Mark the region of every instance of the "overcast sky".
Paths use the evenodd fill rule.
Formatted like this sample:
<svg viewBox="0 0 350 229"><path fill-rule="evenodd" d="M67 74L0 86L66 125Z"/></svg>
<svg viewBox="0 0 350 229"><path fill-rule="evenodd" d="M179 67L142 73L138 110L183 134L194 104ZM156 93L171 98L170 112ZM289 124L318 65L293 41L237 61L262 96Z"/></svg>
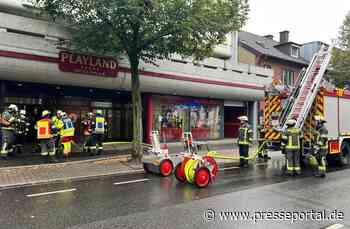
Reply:
<svg viewBox="0 0 350 229"><path fill-rule="evenodd" d="M304 43L317 40L329 43L333 39L338 36L339 27L342 25L346 15L350 10L350 0L249 0L250 4L250 10L248 24L242 29L260 35L273 34L275 39L278 40L280 31L286 30L290 30L290 40L299 43Z"/></svg>

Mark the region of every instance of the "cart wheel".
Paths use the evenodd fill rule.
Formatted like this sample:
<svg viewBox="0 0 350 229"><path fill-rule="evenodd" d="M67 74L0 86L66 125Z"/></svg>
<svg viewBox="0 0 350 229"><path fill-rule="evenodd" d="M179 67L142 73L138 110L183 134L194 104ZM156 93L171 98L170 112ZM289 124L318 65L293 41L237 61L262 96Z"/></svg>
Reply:
<svg viewBox="0 0 350 229"><path fill-rule="evenodd" d="M183 164L181 161L180 164L179 162L175 168L175 176L178 181L183 183L186 182L186 179L183 166L182 164Z"/></svg>
<svg viewBox="0 0 350 229"><path fill-rule="evenodd" d="M203 159L208 162L211 166L211 174L210 174L212 178L216 177L218 172L218 166L214 158L210 156L204 156Z"/></svg>
<svg viewBox="0 0 350 229"><path fill-rule="evenodd" d="M210 181L210 173L208 169L204 167L201 167L201 168L197 170L195 178L195 183L199 188L203 188L208 186Z"/></svg>
<svg viewBox="0 0 350 229"><path fill-rule="evenodd" d="M166 159L162 161L160 165L160 174L165 177L169 176L173 171L173 163L168 159Z"/></svg>
<svg viewBox="0 0 350 229"><path fill-rule="evenodd" d="M146 173L150 173L150 172L146 163L143 163L143 168Z"/></svg>

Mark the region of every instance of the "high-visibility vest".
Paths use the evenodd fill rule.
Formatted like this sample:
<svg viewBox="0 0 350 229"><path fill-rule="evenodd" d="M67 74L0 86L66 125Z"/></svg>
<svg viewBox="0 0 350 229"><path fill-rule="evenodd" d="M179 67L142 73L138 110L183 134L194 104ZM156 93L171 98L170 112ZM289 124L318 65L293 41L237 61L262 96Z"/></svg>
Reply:
<svg viewBox="0 0 350 229"><path fill-rule="evenodd" d="M63 124L63 128L61 132L61 135L64 137L73 137L75 133L75 129L73 123L70 118L66 118L62 119Z"/></svg>
<svg viewBox="0 0 350 229"><path fill-rule="evenodd" d="M38 121L37 122L37 138L40 139L48 139L52 137L51 130L51 120L49 119L42 119Z"/></svg>
<svg viewBox="0 0 350 229"><path fill-rule="evenodd" d="M283 133L282 140L284 140L285 148L286 149L296 150L300 149L300 130L297 128L291 127L293 128L289 128Z"/></svg>
<svg viewBox="0 0 350 229"><path fill-rule="evenodd" d="M250 126L241 126L239 129L238 144L243 145L249 145L252 141L252 130L248 127Z"/></svg>
<svg viewBox="0 0 350 229"><path fill-rule="evenodd" d="M103 117L96 117L95 122L95 127L94 132L98 134L104 134L105 130L105 118Z"/></svg>

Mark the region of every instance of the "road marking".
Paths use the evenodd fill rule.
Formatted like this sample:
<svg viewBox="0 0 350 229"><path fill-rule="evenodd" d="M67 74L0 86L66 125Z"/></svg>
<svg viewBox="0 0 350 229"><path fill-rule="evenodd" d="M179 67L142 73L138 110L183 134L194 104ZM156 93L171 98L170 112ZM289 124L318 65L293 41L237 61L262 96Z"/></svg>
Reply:
<svg viewBox="0 0 350 229"><path fill-rule="evenodd" d="M339 229L344 227L344 225L340 224L334 224L325 228L326 229Z"/></svg>
<svg viewBox="0 0 350 229"><path fill-rule="evenodd" d="M74 188L72 189L68 189L56 191L48 192L40 193L25 195L28 197L36 197L48 195L63 193L69 192L73 192L77 190L78 189Z"/></svg>
<svg viewBox="0 0 350 229"><path fill-rule="evenodd" d="M115 185L121 185L126 184L137 183L144 182L149 180L151 179L146 179L148 178L144 179L141 179L129 181L121 182L117 182L113 184Z"/></svg>
<svg viewBox="0 0 350 229"><path fill-rule="evenodd" d="M220 168L219 171L224 171L229 170L238 169L241 167L228 167L226 168Z"/></svg>

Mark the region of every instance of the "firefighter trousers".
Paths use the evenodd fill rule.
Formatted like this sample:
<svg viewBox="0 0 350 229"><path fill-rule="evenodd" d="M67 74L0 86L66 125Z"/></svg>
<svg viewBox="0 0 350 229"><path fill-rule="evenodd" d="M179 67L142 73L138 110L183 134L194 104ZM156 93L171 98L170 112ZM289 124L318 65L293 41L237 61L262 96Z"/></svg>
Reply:
<svg viewBox="0 0 350 229"><path fill-rule="evenodd" d="M300 162L300 150L298 149L285 149L286 159L286 164L287 174L291 174L289 175L295 174L293 173L299 174L301 173Z"/></svg>
<svg viewBox="0 0 350 229"><path fill-rule="evenodd" d="M94 148L97 154L98 152L98 154L102 152L103 148L103 146L104 134L98 134L94 133L92 137L93 137L93 150Z"/></svg>
<svg viewBox="0 0 350 229"><path fill-rule="evenodd" d="M324 176L326 173L327 162L326 161L327 149L320 149L317 151L316 158L318 163L317 170L317 175L319 175Z"/></svg>
<svg viewBox="0 0 350 229"><path fill-rule="evenodd" d="M248 166L249 150L249 145L247 144L239 144L239 148L240 162L240 166Z"/></svg>
<svg viewBox="0 0 350 229"><path fill-rule="evenodd" d="M13 149L13 146L15 142L15 131L13 130L6 129L2 129L1 131L2 135L2 139L1 156L3 157L7 157L8 153L12 153Z"/></svg>
<svg viewBox="0 0 350 229"><path fill-rule="evenodd" d="M83 145L84 144L83 146L85 151L90 151L92 149L93 143L92 135L84 135L84 141Z"/></svg>
<svg viewBox="0 0 350 229"><path fill-rule="evenodd" d="M41 149L41 155L44 156L55 156L55 146L54 139L50 138L51 139L40 139L39 142Z"/></svg>
<svg viewBox="0 0 350 229"><path fill-rule="evenodd" d="M258 153L258 158L261 159L265 159L265 160L269 158L267 150L266 151L265 147L261 147L263 148L260 147L264 144L265 140L263 139L261 140L259 140L258 145L259 143L258 148L260 149Z"/></svg>

